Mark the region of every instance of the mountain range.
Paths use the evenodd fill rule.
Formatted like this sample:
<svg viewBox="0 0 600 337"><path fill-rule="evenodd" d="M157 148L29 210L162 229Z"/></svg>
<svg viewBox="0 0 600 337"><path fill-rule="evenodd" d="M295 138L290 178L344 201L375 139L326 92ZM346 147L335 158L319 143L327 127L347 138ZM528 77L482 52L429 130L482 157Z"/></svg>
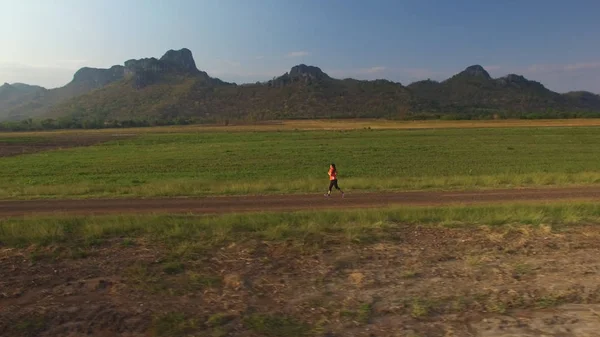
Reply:
<svg viewBox="0 0 600 337"><path fill-rule="evenodd" d="M600 96L589 92L555 93L541 84L514 73L500 78L492 78L484 68L478 65L472 66L442 82L428 80L412 83L407 86L387 80L334 79L317 67L302 64L292 67L290 71L269 81L239 85L222 81L198 69L190 50L185 48L178 50L169 50L160 59L150 58L126 61L123 65L116 65L108 69L82 68L75 73L71 82L60 88L51 89L19 83L0 85L0 121L15 121L29 119L59 119L102 123L137 120L144 120L165 123L176 120L211 121L231 119L259 120L293 118L340 118L361 117L416 118L420 116L486 117L517 117L529 114L547 115L559 113L600 114Z"/></svg>

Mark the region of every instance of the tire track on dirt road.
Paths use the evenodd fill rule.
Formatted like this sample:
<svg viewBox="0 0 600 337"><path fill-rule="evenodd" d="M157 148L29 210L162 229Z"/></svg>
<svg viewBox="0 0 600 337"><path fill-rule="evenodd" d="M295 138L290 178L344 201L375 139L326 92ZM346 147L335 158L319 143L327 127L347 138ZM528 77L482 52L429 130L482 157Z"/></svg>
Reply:
<svg viewBox="0 0 600 337"><path fill-rule="evenodd" d="M461 204L466 205L517 202L586 200L600 200L600 186L588 187L485 190L460 192L454 191L387 192L373 193L347 193L345 198L341 198L339 194L333 194L329 199L320 194L283 195L218 196L214 197L190 198L124 199L41 200L15 201L0 201L0 217L52 214L72 214L171 213L215 214L224 213L274 211L290 211L356 208L371 208L391 206L437 206Z"/></svg>

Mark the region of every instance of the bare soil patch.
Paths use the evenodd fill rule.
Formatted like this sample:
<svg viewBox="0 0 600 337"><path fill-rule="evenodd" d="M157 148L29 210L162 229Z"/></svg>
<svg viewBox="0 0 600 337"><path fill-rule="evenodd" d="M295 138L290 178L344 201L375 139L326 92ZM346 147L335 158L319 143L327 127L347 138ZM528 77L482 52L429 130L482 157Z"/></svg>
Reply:
<svg viewBox="0 0 600 337"><path fill-rule="evenodd" d="M0 336L376 336L474 336L497 337L520 336L598 336L600 331L600 227L590 225L556 229L545 227L452 228L398 225L373 242L353 243L334 233L280 242L250 240L214 247L157 243L141 238L123 238L71 246L12 248L0 246Z"/></svg>
<svg viewBox="0 0 600 337"><path fill-rule="evenodd" d="M4 157L20 155L66 148L89 146L126 137L128 135L95 134L90 133L76 133L71 134L62 134L45 136L45 137L38 136L26 138L10 137L11 138L0 139L0 157Z"/></svg>

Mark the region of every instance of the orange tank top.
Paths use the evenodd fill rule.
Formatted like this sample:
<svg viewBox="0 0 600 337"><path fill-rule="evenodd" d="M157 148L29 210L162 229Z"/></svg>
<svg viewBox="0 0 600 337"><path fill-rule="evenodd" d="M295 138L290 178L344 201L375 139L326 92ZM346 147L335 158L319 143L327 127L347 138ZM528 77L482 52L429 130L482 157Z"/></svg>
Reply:
<svg viewBox="0 0 600 337"><path fill-rule="evenodd" d="M328 173L331 181L332 180L336 180L337 178L337 171L330 168L329 172Z"/></svg>

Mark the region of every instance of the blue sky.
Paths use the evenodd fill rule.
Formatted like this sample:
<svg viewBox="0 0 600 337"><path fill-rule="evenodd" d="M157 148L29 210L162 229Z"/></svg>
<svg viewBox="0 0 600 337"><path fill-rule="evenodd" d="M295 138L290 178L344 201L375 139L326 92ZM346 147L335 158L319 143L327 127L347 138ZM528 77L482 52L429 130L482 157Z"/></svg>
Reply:
<svg viewBox="0 0 600 337"><path fill-rule="evenodd" d="M0 82L22 82L52 87L64 85L71 79L74 71L83 66L108 67L132 58L159 57L168 49L189 48L193 53L198 67L213 76L240 83L264 80L280 75L296 64L303 63L319 66L331 76L365 79L385 78L407 84L416 80L428 78L442 80L474 64L483 65L495 77L513 73L522 74L560 92L586 89L600 94L600 0L557 1L553 0L452 0L362 0L223 0L219 1L185 0L160 1L156 0L0 0Z"/></svg>

